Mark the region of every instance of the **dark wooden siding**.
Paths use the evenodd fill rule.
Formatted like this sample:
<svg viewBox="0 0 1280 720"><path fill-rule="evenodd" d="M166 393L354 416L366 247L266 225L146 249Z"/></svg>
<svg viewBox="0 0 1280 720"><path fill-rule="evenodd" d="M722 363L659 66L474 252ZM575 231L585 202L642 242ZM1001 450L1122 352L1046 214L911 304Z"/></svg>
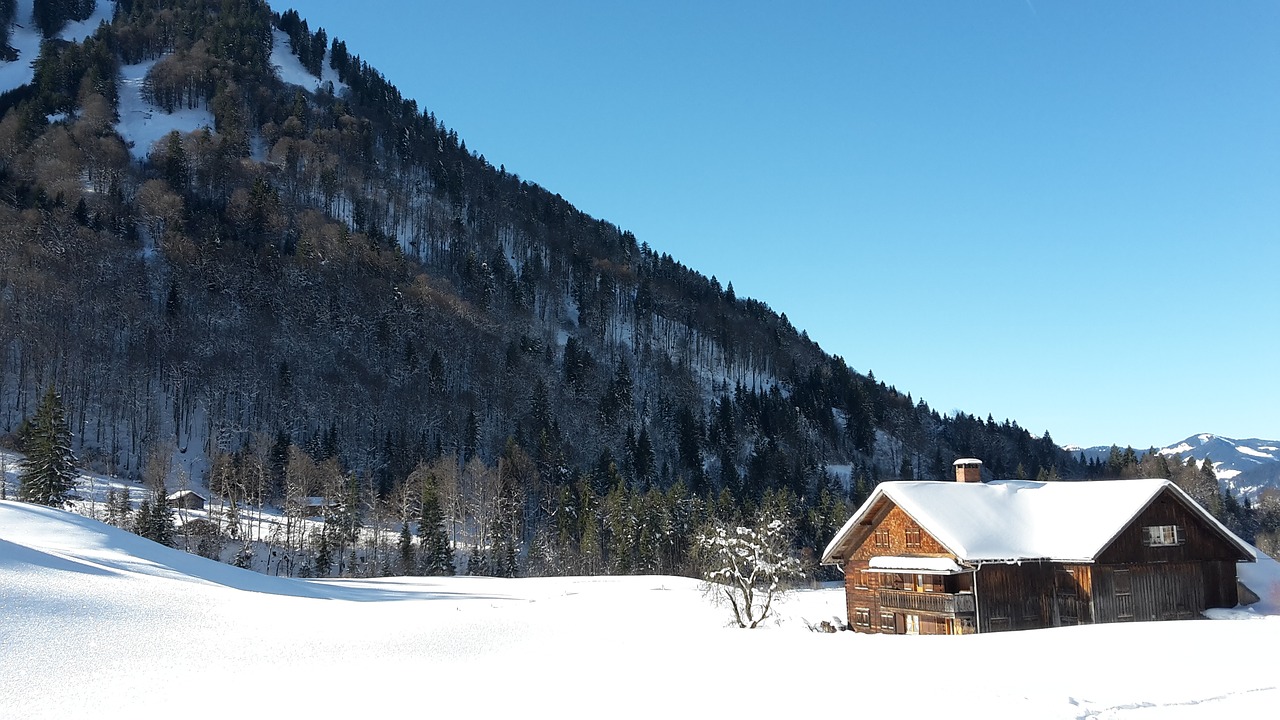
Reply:
<svg viewBox="0 0 1280 720"><path fill-rule="evenodd" d="M1235 545L1227 540L1198 513L1192 512L1172 490L1165 489L1099 555L1096 562L1103 565L1189 562L1198 561L1234 561L1246 559ZM1176 524L1184 537L1179 545L1150 547L1144 544L1144 527ZM1230 581L1234 585L1234 575Z"/></svg>
<svg viewBox="0 0 1280 720"><path fill-rule="evenodd" d="M1043 628L1089 623L1093 621L1091 567L1087 565L1068 565L1046 562L1026 562L1019 564L990 564L981 566L976 573L979 632Z"/></svg>
<svg viewBox="0 0 1280 720"><path fill-rule="evenodd" d="M1098 622L1150 621L1199 618L1205 609L1216 607L1232 607L1238 603L1234 561L1207 561L1170 563L1109 565L1096 567L1094 574L1094 596Z"/></svg>

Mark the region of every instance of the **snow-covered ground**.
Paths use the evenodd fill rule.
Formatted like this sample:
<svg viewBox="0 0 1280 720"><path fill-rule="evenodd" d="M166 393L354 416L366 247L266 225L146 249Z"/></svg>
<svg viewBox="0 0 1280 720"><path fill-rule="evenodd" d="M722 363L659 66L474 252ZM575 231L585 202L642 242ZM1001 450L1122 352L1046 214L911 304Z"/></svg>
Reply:
<svg viewBox="0 0 1280 720"><path fill-rule="evenodd" d="M297 57L291 50L288 35L281 31L273 29L273 46L270 58L270 62L283 82L300 86L311 92L316 92L327 84L332 82L334 94L340 94L347 86L339 80L336 72L330 67L327 52L322 67L322 78L317 78L308 72Z"/></svg>
<svg viewBox="0 0 1280 720"><path fill-rule="evenodd" d="M34 76L32 64L39 55L41 36L32 19L33 0L17 0L15 9L14 24L11 29L10 46L18 53L18 59L8 62L0 61L0 93L30 83ZM57 36L61 39L73 42L81 42L96 31L102 21L110 22L115 8L115 1L99 0L92 15L84 21L69 22Z"/></svg>
<svg viewBox="0 0 1280 720"><path fill-rule="evenodd" d="M150 60L138 64L121 66L121 78L119 90L119 120L116 129L130 147L131 156L140 162L146 158L155 142L176 130L182 133L189 133L204 127L214 127L213 114L205 107L192 109L182 108L170 114L148 102L143 95L143 86L147 73L158 60Z"/></svg>
<svg viewBox="0 0 1280 720"><path fill-rule="evenodd" d="M107 710L126 709L135 717L256 717L417 716L694 717L843 712L853 703L862 714L890 712L906 716L943 711L956 718L1183 718L1272 717L1280 699L1280 616L1227 612L1240 620L1143 623L960 637L877 636L809 633L804 623L843 614L839 588L799 592L782 610L782 623L756 632L729 629L725 610L709 605L692 579L656 576L528 579L444 578L307 581L263 576L162 547L80 515L8 501L0 505L0 718L98 717ZM1257 568L1280 595L1280 572L1274 563Z"/></svg>
<svg viewBox="0 0 1280 720"><path fill-rule="evenodd" d="M0 61L0 92L6 92L31 82L34 76L32 64L39 55L41 37L32 20L33 0L17 0L15 11L15 21L11 29L9 44L18 53L18 59L11 61Z"/></svg>
<svg viewBox="0 0 1280 720"><path fill-rule="evenodd" d="M96 32L100 24L104 22L110 24L114 13L116 2L109 0L97 0L94 11L86 20L69 22L58 35L61 39L73 42L81 42Z"/></svg>

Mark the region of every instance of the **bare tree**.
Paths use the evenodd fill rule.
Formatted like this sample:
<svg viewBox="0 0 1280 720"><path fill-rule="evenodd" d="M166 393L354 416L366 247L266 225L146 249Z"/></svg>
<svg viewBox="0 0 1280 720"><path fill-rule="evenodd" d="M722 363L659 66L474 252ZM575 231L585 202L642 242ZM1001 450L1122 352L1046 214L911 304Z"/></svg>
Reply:
<svg viewBox="0 0 1280 720"><path fill-rule="evenodd" d="M763 516L752 527L738 526L717 521L699 537L701 547L707 553L708 569L704 574L707 593L730 604L736 625L741 628L755 628L771 615L774 602L783 591L786 583L802 576L800 562L790 555L789 530L784 520Z"/></svg>

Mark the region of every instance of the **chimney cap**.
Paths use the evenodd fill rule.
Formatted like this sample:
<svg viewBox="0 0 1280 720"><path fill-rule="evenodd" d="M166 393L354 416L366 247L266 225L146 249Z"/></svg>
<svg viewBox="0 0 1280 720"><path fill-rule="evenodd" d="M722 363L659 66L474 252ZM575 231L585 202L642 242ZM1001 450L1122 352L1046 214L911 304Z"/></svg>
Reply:
<svg viewBox="0 0 1280 720"><path fill-rule="evenodd" d="M984 463L979 459L973 458L961 458L954 461L953 466L957 467L972 466L980 466Z"/></svg>

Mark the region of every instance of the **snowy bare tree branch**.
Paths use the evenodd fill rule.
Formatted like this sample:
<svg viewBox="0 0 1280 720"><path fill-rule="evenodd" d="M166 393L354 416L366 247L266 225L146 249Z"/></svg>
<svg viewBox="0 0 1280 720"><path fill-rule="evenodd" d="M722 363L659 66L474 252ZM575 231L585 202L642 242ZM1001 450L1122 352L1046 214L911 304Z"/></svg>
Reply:
<svg viewBox="0 0 1280 720"><path fill-rule="evenodd" d="M803 577L799 561L790 555L790 533L786 523L779 519L766 516L759 519L752 528L717 522L699 537L699 542L708 557L709 564L704 576L709 594L730 604L736 624L741 628L755 628L771 614L774 602L781 594L789 581Z"/></svg>

